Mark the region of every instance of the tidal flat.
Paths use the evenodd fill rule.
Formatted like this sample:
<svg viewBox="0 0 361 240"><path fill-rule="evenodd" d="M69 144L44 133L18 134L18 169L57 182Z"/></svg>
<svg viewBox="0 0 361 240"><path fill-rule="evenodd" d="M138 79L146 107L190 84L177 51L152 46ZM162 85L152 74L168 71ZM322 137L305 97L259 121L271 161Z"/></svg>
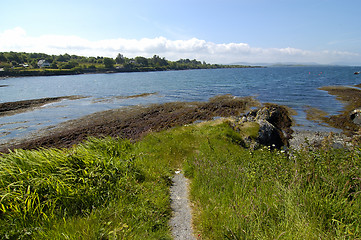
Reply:
<svg viewBox="0 0 361 240"><path fill-rule="evenodd" d="M231 95L222 95L211 98L208 102L175 102L124 107L95 113L54 126L47 127L24 138L13 140L0 145L0 152L6 152L10 149L20 148L25 149L46 148L53 147L57 148L70 147L83 141L90 137L119 137L135 141L140 139L149 133L163 130L200 121L210 120L216 117L223 117L238 116L248 111L252 108L263 105L252 97L235 97ZM335 128L343 132L338 132L332 135L337 137L337 142L348 142L352 139L357 139L359 126L353 123L350 117L350 111L361 106L361 89L356 87L333 86L327 86L319 89L326 91L345 104L344 111L337 115L330 115L326 112L309 106L305 108L308 120L316 122L321 125ZM65 99L75 99L82 98L82 96L65 96L54 98L48 98L0 104L0 114L14 114ZM293 147L297 148L304 143L306 138L312 141L313 145L319 145L330 134L317 131L298 131L294 131L293 138L290 142ZM145 93L140 96L159 94L157 93ZM294 111L289 107L290 115L295 115ZM104 101L112 99L99 99L99 101ZM139 97L137 95L127 97Z"/></svg>
<svg viewBox="0 0 361 240"><path fill-rule="evenodd" d="M341 130L348 135L355 135L359 131L360 127L352 121L351 112L357 109L361 108L361 92L360 85L353 86L325 86L318 89L326 91L331 95L335 96L337 100L338 100L344 104L344 109L338 114L333 115L329 115L325 112L314 108L309 110L308 114L310 118L314 118L312 120L321 122L330 126Z"/></svg>
<svg viewBox="0 0 361 240"><path fill-rule="evenodd" d="M70 147L83 141L90 137L120 137L125 139L138 140L152 132L156 132L174 127L193 123L197 121L211 120L216 117L223 117L236 116L249 111L252 107L256 107L262 105L252 97L235 97L231 95L215 96L206 102L176 102L126 107L99 112L77 119L65 122L53 127L47 128L31 136L8 143L0 145L0 152L8 152L9 149L15 149L20 148L24 149L45 148L53 147L57 148Z"/></svg>
<svg viewBox="0 0 361 240"><path fill-rule="evenodd" d="M11 102L0 103L0 117L14 115L23 112L33 110L34 108L43 106L47 104L56 102L67 99L72 100L83 98L85 97L83 96L64 96L60 97L54 97L44 98L38 99L26 100Z"/></svg>

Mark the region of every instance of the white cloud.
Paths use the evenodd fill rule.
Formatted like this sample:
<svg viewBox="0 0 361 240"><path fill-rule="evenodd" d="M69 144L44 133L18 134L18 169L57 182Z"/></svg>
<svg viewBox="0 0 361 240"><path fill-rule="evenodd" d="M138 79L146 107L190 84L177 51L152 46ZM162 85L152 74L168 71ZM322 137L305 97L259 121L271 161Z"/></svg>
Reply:
<svg viewBox="0 0 361 240"><path fill-rule="evenodd" d="M177 60L181 58L186 58L202 60L212 63L256 62L307 62L330 63L336 62L359 63L361 59L360 54L340 51L310 51L288 47L284 48L260 48L252 47L246 43L225 43L219 44L195 38L184 40L170 40L164 37L136 39L107 39L96 41L92 41L76 36L44 35L37 37L32 37L27 35L24 29L18 27L0 33L0 51L11 51L40 52L50 54L62 54L66 53L87 56L103 56L114 57L119 53L129 57L141 56L150 57L155 54L170 60Z"/></svg>

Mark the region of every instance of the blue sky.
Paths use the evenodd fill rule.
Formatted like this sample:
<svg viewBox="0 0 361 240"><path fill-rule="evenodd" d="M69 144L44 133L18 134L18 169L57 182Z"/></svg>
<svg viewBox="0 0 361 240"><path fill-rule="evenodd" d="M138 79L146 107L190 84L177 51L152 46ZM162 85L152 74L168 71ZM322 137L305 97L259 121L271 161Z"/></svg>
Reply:
<svg viewBox="0 0 361 240"><path fill-rule="evenodd" d="M0 51L44 52L50 54L60 54L65 53L92 56L104 56L115 57L119 52L128 57L143 56L149 57L155 54L171 60L182 58L198 59L213 63L223 63L246 62L254 63L273 62L295 62L340 63L352 65L361 65L361 0L355 0L246 0L180 0L141 0L95 1L90 0L36 1L16 0L18 1L2 1L1 6L0 41Z"/></svg>

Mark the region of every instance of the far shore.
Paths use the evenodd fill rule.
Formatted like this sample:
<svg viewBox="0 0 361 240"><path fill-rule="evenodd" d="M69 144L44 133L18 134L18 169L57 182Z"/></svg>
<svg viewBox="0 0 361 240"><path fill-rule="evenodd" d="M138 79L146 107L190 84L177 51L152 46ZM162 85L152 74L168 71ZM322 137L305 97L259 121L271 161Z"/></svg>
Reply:
<svg viewBox="0 0 361 240"><path fill-rule="evenodd" d="M122 68L116 68L106 69L102 68L92 69L48 69L48 68L33 70L9 71L0 71L0 81L2 78L17 77L25 77L48 76L59 76L68 75L91 74L103 74L120 73L143 72L149 72L172 71L195 70L206 69L210 69L233 68L266 68L262 66L248 66L226 65L217 65L216 67L202 68L174 68L154 67L151 68L149 67Z"/></svg>

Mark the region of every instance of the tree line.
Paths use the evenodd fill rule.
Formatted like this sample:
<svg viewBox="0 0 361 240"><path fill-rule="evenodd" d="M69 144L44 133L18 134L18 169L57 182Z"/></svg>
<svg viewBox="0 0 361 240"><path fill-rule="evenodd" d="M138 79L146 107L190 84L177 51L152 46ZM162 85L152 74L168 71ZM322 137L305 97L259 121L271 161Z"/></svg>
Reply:
<svg viewBox="0 0 361 240"><path fill-rule="evenodd" d="M196 69L225 68L231 68L247 67L249 66L211 64L197 60L183 59L176 61L171 61L156 55L150 58L139 56L133 58L129 58L119 53L115 58L103 57L88 57L68 54L52 55L41 53L11 52L0 52L0 70L3 72L32 72L34 73L42 71L46 71L50 72L52 70L59 73L62 71L78 73L112 71L150 71L173 70ZM40 65L40 60L45 60L46 65Z"/></svg>

